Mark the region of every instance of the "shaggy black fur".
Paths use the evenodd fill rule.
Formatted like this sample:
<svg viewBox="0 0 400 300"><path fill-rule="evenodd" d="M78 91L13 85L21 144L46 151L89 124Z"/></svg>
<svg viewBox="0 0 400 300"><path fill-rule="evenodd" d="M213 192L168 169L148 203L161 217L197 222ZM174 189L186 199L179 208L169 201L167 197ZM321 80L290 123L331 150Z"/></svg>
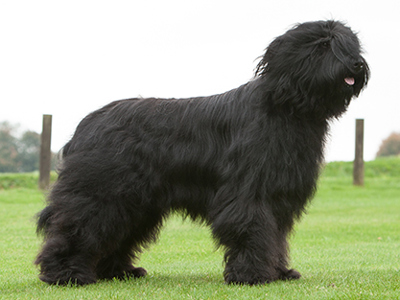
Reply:
<svg viewBox="0 0 400 300"><path fill-rule="evenodd" d="M351 29L336 21L318 21L298 25L273 41L259 63L254 80L238 88L220 95L185 99L131 99L114 102L88 115L79 125L73 137L63 149L63 162L58 179L48 198L48 206L39 214L38 231L45 235L45 243L35 262L40 266L40 279L51 284L65 284L69 282L87 284L106 278L140 277L146 274L145 269L133 267L132 263L145 245L155 241L164 219L173 211L180 211L211 226L214 239L226 250L224 278L227 283L261 284L278 280L297 279L301 275L296 271L288 268L288 236L292 229L294 221L300 217L315 190L329 120L340 116L346 109L351 99L359 94L368 81L369 69L362 56L358 39Z"/></svg>

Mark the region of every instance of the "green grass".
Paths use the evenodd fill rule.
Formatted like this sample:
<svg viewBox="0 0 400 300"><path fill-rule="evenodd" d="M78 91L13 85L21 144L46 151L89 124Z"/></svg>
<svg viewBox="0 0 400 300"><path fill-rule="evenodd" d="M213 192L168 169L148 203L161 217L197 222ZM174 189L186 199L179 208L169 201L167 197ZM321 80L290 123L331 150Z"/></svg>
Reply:
<svg viewBox="0 0 400 300"><path fill-rule="evenodd" d="M332 163L327 165L319 184L319 189L307 213L296 227L296 231L291 240L292 265L304 275L299 281L277 282L262 286L228 286L223 283L223 253L215 248L208 229L174 216L167 223L161 234L159 242L143 253L139 265L148 269L149 275L143 279L124 281L102 281L94 285L79 287L68 287L48 286L37 279L38 271L32 264L41 243L35 234L34 214L44 206L44 195L34 187L0 188L0 299L400 299L400 159L386 159L366 163L365 187L352 187L351 163ZM19 177L29 177L33 174L20 174ZM4 175L0 175L0 187Z"/></svg>

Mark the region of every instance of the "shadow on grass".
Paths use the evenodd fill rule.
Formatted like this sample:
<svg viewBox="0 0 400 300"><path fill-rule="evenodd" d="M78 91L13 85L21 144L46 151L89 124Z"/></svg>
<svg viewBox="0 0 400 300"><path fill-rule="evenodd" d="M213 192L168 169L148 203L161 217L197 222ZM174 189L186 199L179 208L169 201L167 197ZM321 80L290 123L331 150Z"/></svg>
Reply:
<svg viewBox="0 0 400 300"><path fill-rule="evenodd" d="M199 273L193 274L181 273L173 274L157 273L152 274L148 274L146 277L138 279L133 278L123 281L125 280L120 281L121 283L125 282L130 283L134 283L137 285L155 286L154 287L160 286L164 287L169 286L194 286L217 285L224 285L224 282L222 274L213 274ZM115 282L115 279L111 281Z"/></svg>

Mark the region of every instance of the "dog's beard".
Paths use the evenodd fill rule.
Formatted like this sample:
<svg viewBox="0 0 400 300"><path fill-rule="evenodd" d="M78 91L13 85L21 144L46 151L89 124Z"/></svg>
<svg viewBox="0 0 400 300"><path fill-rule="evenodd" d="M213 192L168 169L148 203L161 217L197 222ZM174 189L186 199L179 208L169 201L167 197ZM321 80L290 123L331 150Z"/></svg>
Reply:
<svg viewBox="0 0 400 300"><path fill-rule="evenodd" d="M368 82L369 71L368 66L362 56L359 60L363 62L357 73L354 71L351 63L345 64L334 56L321 60L318 67L315 71L314 80L310 81L308 86L308 90L310 98L314 98L321 99L314 104L320 107L316 108L322 115L324 111L327 118L338 117L346 110L353 98L357 97Z"/></svg>

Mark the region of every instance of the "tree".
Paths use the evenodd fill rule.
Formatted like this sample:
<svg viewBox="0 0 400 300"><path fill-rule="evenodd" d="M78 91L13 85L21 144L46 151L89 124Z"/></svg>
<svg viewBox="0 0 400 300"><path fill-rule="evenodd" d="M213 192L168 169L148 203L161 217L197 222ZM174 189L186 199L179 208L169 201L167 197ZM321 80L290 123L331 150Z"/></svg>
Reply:
<svg viewBox="0 0 400 300"><path fill-rule="evenodd" d="M378 152L377 151L376 157L392 156L396 155L400 155L400 133L397 133L393 132L393 133L389 135L389 137L384 140L383 140Z"/></svg>
<svg viewBox="0 0 400 300"><path fill-rule="evenodd" d="M18 159L18 152L17 139L12 135L14 128L7 122L2 122L0 125L0 172L14 172L18 171L19 164Z"/></svg>
<svg viewBox="0 0 400 300"><path fill-rule="evenodd" d="M18 171L25 172L29 172L34 171L39 169L40 142L40 135L33 131L25 131L19 141L19 152L20 170Z"/></svg>
<svg viewBox="0 0 400 300"><path fill-rule="evenodd" d="M0 172L31 172L39 169L40 142L40 134L29 130L22 133L21 137L16 137L18 126L5 122L0 122ZM56 155L52 154L52 168L53 170L57 160Z"/></svg>

